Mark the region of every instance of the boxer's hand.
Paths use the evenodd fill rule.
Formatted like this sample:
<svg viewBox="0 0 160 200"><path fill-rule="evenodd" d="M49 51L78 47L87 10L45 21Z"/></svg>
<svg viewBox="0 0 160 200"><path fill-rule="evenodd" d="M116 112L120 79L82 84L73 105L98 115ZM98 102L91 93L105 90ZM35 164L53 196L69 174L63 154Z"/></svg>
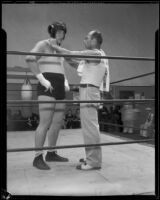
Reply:
<svg viewBox="0 0 160 200"><path fill-rule="evenodd" d="M69 86L65 86L65 91L70 91L70 87Z"/></svg>
<svg viewBox="0 0 160 200"><path fill-rule="evenodd" d="M70 89L70 87L68 83L67 79L65 79L65 91L69 91Z"/></svg>
<svg viewBox="0 0 160 200"><path fill-rule="evenodd" d="M57 45L58 47L57 40L55 39L50 39L48 42L48 43L52 49L53 49L54 53L59 53L56 51Z"/></svg>
<svg viewBox="0 0 160 200"><path fill-rule="evenodd" d="M56 47L59 46L56 39L51 39L49 43L50 43L51 47L55 50L56 50Z"/></svg>
<svg viewBox="0 0 160 200"><path fill-rule="evenodd" d="M58 52L59 46L56 44L51 44L51 48L52 47L54 51Z"/></svg>
<svg viewBox="0 0 160 200"><path fill-rule="evenodd" d="M49 90L50 90L51 94L53 90L53 88L50 82L46 79L45 78L41 72L40 74L36 75L37 78L41 84L42 85L46 88L45 92Z"/></svg>
<svg viewBox="0 0 160 200"><path fill-rule="evenodd" d="M57 45L57 40L52 38L52 39L49 40L49 44L52 46L53 45Z"/></svg>

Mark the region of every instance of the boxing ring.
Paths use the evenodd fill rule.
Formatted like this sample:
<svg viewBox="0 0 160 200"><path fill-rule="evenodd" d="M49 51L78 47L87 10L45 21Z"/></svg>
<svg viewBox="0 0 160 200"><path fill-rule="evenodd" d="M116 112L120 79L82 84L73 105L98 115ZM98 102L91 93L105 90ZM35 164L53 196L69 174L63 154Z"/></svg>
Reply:
<svg viewBox="0 0 160 200"><path fill-rule="evenodd" d="M13 195L30 195L63 196L97 196L120 195L155 195L155 152L154 145L148 145L149 140L154 142L154 138L134 140L129 140L126 138L114 136L108 133L101 132L101 144L94 144L84 145L81 129L71 129L67 130L61 129L56 147L50 147L45 143L44 148L34 148L34 131L20 131L16 132L10 131L7 134L7 191ZM47 150L49 149L59 149L59 152L70 159L68 163L62 163L54 162L50 163L51 170L43 171L33 168L32 161L34 150ZM126 102L137 103L146 105L147 103L154 105L156 99L114 99L110 100L88 101L63 100L49 101L27 100L7 100L7 106L21 105L30 104L35 105L43 103L72 103L76 104L87 103L103 103L110 104L117 103L122 104ZM77 159L85 156L84 146L102 146L102 170L92 171L81 171L75 169L77 163ZM71 57L71 55L34 53L13 51L7 51L7 55L33 55L46 56L67 57ZM101 56L101 58L106 59L130 60L149 61L154 62L154 58L135 57ZM88 56L72 55L72 57L83 58L99 58L99 56ZM129 78L132 79L153 74L155 72L153 72L134 77Z"/></svg>

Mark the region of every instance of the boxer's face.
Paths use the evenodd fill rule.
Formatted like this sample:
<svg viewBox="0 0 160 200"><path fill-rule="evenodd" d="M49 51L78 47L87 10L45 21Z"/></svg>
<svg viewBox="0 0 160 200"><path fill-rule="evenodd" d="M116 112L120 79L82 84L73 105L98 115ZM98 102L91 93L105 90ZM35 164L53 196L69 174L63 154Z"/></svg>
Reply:
<svg viewBox="0 0 160 200"><path fill-rule="evenodd" d="M93 36L92 35L94 31L92 31L88 33L84 40L84 44L87 49L92 49L94 47L95 43L95 39L91 37Z"/></svg>
<svg viewBox="0 0 160 200"><path fill-rule="evenodd" d="M91 36L90 31L84 39L84 44L86 48L87 49L91 49Z"/></svg>
<svg viewBox="0 0 160 200"><path fill-rule="evenodd" d="M61 45L62 41L64 40L65 34L63 30L57 30L55 37L56 40L58 45Z"/></svg>

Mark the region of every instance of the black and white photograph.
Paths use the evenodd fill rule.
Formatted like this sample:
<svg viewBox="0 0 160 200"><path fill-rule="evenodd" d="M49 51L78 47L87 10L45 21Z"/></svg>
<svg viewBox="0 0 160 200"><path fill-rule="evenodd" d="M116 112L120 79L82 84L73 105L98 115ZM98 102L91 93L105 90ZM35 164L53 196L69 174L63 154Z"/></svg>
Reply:
<svg viewBox="0 0 160 200"><path fill-rule="evenodd" d="M156 103L157 92L156 81L156 53L157 37L159 37L159 2L141 3L88 3L75 3L71 2L63 3L38 3L31 1L24 3L8 3L4 1L2 5L2 29L6 35L6 65L0 67L6 68L6 131L3 135L6 135L6 186L3 191L3 199L11 199L13 195L24 196L59 196L78 197L129 196L138 195L148 197L157 195L156 182L156 143L159 133L156 129L156 123L158 119Z"/></svg>

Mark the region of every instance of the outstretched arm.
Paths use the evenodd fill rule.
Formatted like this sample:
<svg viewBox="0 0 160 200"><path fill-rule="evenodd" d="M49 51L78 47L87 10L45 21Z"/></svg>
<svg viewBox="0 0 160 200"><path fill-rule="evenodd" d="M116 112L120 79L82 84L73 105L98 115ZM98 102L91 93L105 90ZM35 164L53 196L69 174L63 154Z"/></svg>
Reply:
<svg viewBox="0 0 160 200"><path fill-rule="evenodd" d="M60 47L56 45L52 45L53 48L58 52L63 54L74 55L90 56L101 56L100 52L99 52L96 50L91 50L75 51L71 51L64 48ZM93 58L83 58L83 60L85 60L93 62L100 62L100 58L95 58L97 59ZM71 59L70 57L69 59Z"/></svg>
<svg viewBox="0 0 160 200"><path fill-rule="evenodd" d="M70 66L74 68L77 68L79 64L79 61L75 59L69 58L66 57L65 59Z"/></svg>

